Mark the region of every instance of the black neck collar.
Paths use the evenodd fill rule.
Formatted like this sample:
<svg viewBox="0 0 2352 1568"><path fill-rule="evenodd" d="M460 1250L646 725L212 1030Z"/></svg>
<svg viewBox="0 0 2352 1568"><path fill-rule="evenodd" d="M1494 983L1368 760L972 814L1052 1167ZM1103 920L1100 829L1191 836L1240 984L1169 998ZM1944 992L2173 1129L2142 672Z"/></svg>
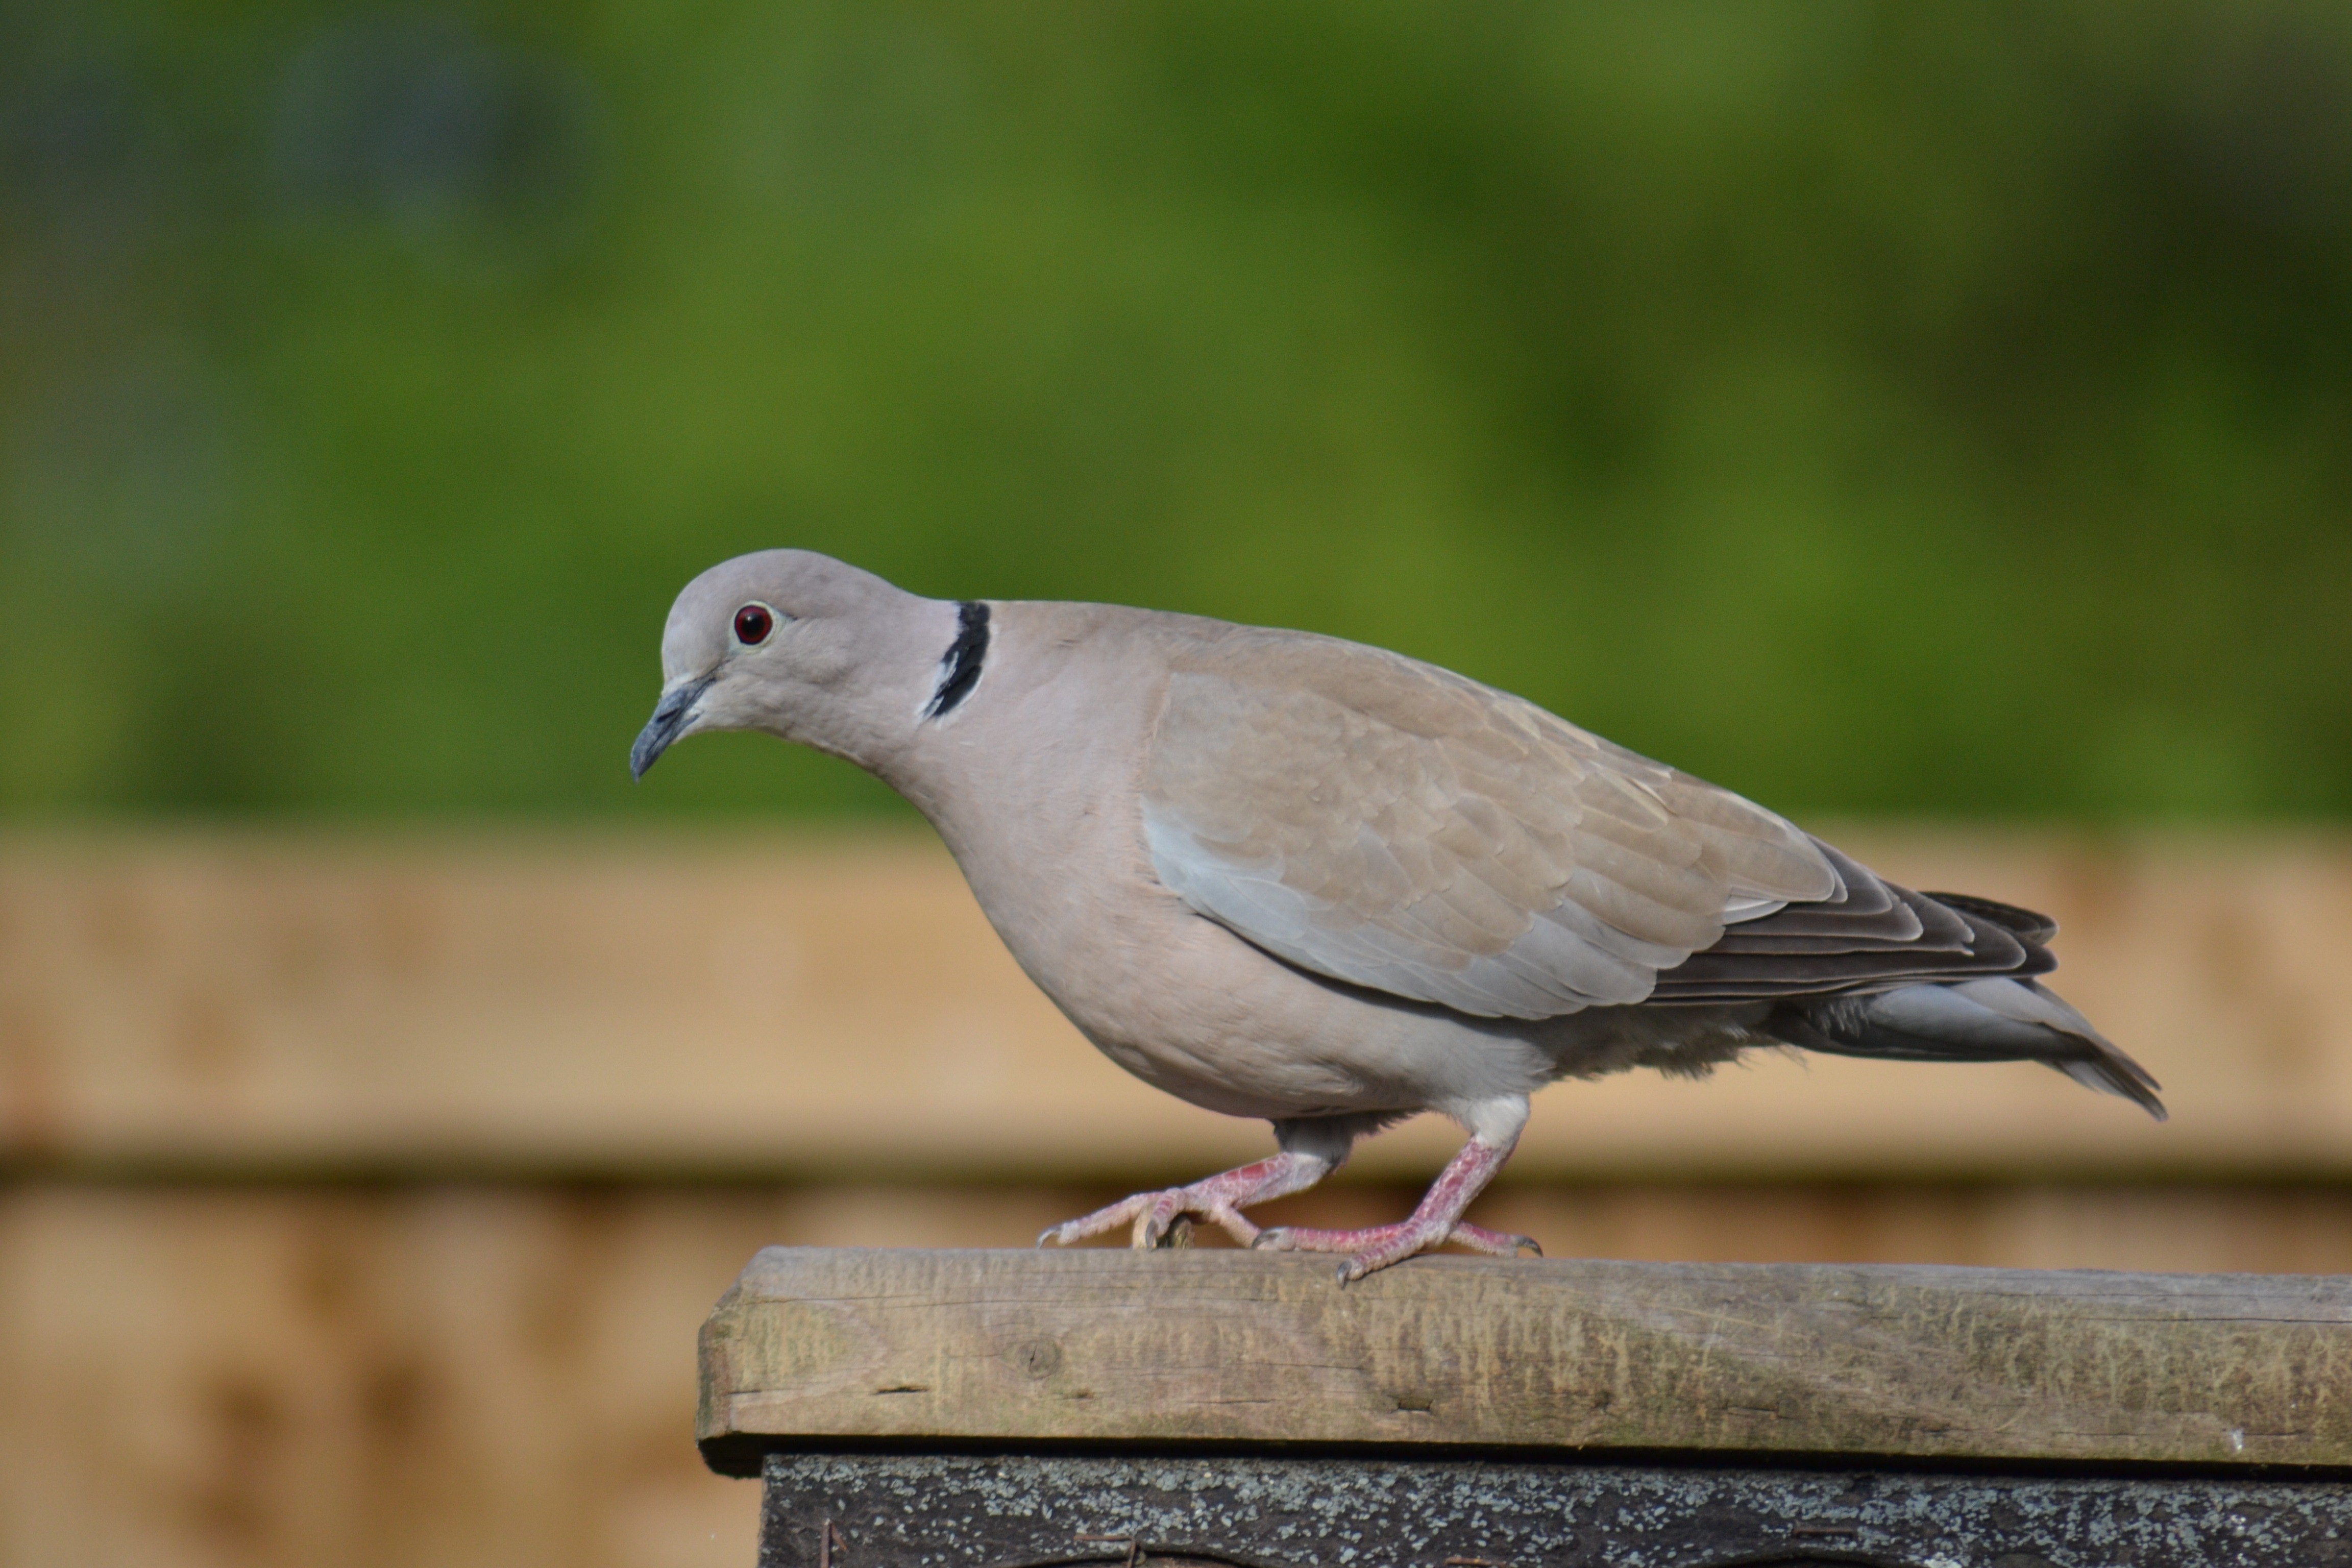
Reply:
<svg viewBox="0 0 2352 1568"><path fill-rule="evenodd" d="M990 608L983 601L964 601L958 604L958 635L941 658L935 690L921 713L926 720L940 718L960 705L978 683L990 638Z"/></svg>

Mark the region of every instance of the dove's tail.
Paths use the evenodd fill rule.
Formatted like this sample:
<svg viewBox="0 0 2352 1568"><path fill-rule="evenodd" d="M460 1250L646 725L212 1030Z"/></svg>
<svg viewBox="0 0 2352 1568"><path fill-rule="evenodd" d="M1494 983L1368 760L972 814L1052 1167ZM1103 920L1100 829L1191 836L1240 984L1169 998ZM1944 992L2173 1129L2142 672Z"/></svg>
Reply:
<svg viewBox="0 0 2352 1568"><path fill-rule="evenodd" d="M1987 976L1951 983L1916 983L1876 993L1843 994L1784 1003L1770 1021L1774 1032L1808 1049L1879 1058L1948 1061L2036 1060L2092 1089L2133 1100L2160 1122L2168 1118L2152 1075L2096 1031L2078 1011L2030 977Z"/></svg>

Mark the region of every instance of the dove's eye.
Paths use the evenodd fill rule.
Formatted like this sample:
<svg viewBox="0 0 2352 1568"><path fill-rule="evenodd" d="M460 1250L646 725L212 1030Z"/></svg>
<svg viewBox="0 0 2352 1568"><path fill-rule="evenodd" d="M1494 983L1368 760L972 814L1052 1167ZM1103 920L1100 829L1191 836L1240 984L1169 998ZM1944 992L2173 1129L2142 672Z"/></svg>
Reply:
<svg viewBox="0 0 2352 1568"><path fill-rule="evenodd" d="M738 641L744 646L756 646L765 641L773 630L774 616L768 606L756 603L744 605L736 612L733 621L733 631Z"/></svg>

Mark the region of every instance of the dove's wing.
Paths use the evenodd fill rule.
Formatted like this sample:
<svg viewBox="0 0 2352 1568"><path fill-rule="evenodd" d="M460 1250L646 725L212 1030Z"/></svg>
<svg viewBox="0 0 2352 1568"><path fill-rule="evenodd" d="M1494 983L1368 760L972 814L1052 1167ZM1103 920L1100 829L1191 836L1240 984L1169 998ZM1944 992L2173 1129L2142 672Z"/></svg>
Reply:
<svg viewBox="0 0 2352 1568"><path fill-rule="evenodd" d="M1303 634L1237 629L1177 660L1145 772L1142 819L1160 879L1197 910L1295 964L1334 978L1474 1015L1534 1018L1650 998L1660 975L1718 942L1729 923L1761 921L1792 904L1846 899L1842 864L1792 825L1736 795L1616 747L1524 701L1393 653ZM1853 922L1894 939L1919 934L1905 906L1873 879Z"/></svg>

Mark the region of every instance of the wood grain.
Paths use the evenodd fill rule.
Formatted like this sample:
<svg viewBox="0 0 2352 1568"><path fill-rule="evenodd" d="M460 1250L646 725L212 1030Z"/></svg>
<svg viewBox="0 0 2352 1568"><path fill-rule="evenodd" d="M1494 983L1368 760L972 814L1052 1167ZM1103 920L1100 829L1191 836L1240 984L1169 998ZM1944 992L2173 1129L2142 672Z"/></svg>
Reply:
<svg viewBox="0 0 2352 1568"><path fill-rule="evenodd" d="M2337 1277L2147 1275L1884 1267L1676 1265L1433 1258L1412 1260L1342 1290L1327 1259L1241 1252L891 1250L769 1247L757 1255L702 1330L699 1436L713 1464L740 1468L766 1442L821 1439L1400 1444L1754 1454L2319 1466L2352 1465L2352 1279Z"/></svg>

